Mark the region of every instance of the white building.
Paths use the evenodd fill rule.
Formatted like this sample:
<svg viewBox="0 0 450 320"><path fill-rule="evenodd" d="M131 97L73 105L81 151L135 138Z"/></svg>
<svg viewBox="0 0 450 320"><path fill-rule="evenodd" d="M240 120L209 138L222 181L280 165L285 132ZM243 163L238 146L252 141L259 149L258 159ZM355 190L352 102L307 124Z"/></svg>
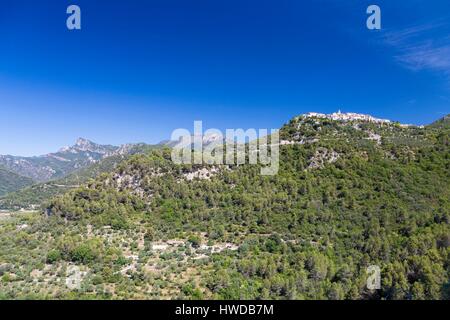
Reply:
<svg viewBox="0 0 450 320"><path fill-rule="evenodd" d="M342 113L339 109L339 111L331 114L327 114L312 112L304 114L303 117L310 118L318 118L334 120L343 121L352 121L356 120L363 121L379 123L391 123L391 121L386 119L382 119L376 118L370 115L361 114L355 113Z"/></svg>

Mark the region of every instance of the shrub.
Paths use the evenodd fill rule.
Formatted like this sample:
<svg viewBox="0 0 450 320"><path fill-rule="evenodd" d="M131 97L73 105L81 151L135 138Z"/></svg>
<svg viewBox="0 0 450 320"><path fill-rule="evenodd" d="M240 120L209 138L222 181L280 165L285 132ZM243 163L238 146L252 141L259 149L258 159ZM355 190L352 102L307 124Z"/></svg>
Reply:
<svg viewBox="0 0 450 320"><path fill-rule="evenodd" d="M46 258L47 263L53 264L55 262L61 259L62 256L60 251L55 249L50 251L49 251L47 255L47 260Z"/></svg>

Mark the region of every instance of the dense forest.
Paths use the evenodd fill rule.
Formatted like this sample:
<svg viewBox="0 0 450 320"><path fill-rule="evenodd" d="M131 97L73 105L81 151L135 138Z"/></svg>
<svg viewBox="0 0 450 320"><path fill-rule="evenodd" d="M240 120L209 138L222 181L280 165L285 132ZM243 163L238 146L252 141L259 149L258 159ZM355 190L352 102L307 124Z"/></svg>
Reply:
<svg viewBox="0 0 450 320"><path fill-rule="evenodd" d="M296 117L281 129L280 170L276 176L261 176L259 165L226 166L222 165L175 165L170 161L170 149L156 150L133 156L83 186L54 198L44 206L41 214L16 216L0 223L0 298L85 298L126 299L130 298L253 299L450 299L450 134L448 121L424 128L362 122L344 122ZM375 264L381 268L381 290L368 290L366 268ZM63 283L74 266L80 275L80 286L72 290Z"/></svg>

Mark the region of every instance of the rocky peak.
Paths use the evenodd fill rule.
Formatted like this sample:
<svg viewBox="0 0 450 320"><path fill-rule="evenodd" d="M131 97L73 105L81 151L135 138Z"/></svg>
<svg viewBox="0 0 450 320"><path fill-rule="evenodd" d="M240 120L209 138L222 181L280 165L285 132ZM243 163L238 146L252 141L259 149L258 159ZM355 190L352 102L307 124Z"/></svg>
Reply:
<svg viewBox="0 0 450 320"><path fill-rule="evenodd" d="M93 142L87 139L83 138L78 138L75 145L80 147L92 145L94 144Z"/></svg>
<svg viewBox="0 0 450 320"><path fill-rule="evenodd" d="M83 138L78 138L73 146L66 146L62 148L57 152L62 153L74 153L85 152L96 153L105 155L115 151L118 147L111 146L107 145L103 145L97 144L87 139Z"/></svg>
<svg viewBox="0 0 450 320"><path fill-rule="evenodd" d="M80 150L83 151L88 151L95 152L96 149L98 149L99 145L96 144L89 140L82 138L78 138L74 146L75 147Z"/></svg>

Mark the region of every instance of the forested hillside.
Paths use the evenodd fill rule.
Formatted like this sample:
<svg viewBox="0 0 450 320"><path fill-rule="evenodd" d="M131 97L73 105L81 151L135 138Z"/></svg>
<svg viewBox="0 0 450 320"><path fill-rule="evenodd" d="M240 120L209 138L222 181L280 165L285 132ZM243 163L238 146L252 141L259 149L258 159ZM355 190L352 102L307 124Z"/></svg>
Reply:
<svg viewBox="0 0 450 320"><path fill-rule="evenodd" d="M27 186L33 184L33 180L29 178L24 177L9 171L4 168L3 169L0 165L0 196L1 196L9 192L12 192L18 190Z"/></svg>
<svg viewBox="0 0 450 320"><path fill-rule="evenodd" d="M235 299L450 299L450 134L447 126L421 128L364 122L343 122L314 118L296 117L282 128L280 171L276 176L262 176L257 165L225 166L178 166L170 162L170 150L156 150L144 155L136 155L123 162L112 173L105 173L87 185L54 198L40 217L21 217L0 226L0 259L3 277L1 293L4 297L17 298L25 296L58 298L100 296L106 298L210 298ZM63 276L74 266L83 270L80 289L70 290L56 279ZM366 267L377 264L381 269L381 290L366 289ZM28 226L20 230L16 226L20 223Z"/></svg>

